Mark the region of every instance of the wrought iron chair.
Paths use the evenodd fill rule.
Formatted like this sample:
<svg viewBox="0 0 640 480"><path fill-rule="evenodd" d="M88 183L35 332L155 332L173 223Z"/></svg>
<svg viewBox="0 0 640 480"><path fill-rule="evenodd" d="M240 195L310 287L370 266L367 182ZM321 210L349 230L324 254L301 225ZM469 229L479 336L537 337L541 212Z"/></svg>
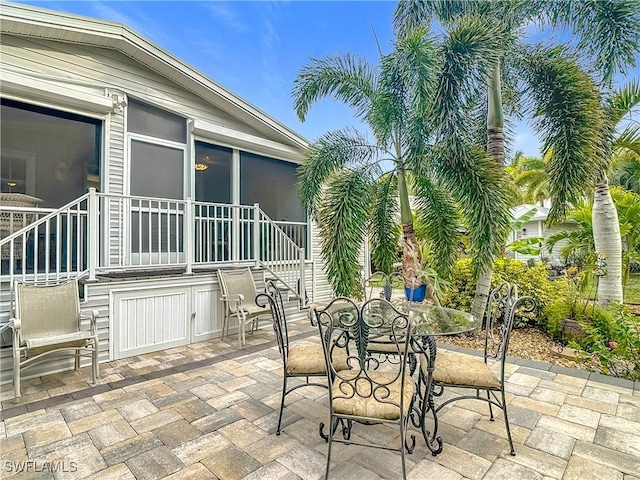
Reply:
<svg viewBox="0 0 640 480"><path fill-rule="evenodd" d="M293 391L303 387L314 386L328 388L327 383L310 382L310 377L316 377L321 378L326 377L327 373L322 345L320 343L316 344L296 342L290 344L286 317L281 292L272 280L267 280L265 287L265 293L259 294L256 298L257 305L263 308L269 308L272 315L274 331L283 366L283 380L282 391L276 435L280 435L286 396ZM345 353L335 366L337 370L348 369ZM288 381L293 378L304 378L304 383L295 384L288 389Z"/></svg>
<svg viewBox="0 0 640 480"><path fill-rule="evenodd" d="M370 299L359 308L352 300L345 298L336 298L323 309L313 309L323 346L329 386L329 417L328 434L324 434L324 424L320 424L321 433L328 442L327 461L325 479L329 474L333 442L400 451L403 478L406 478L405 452L411 453L415 446L415 435L410 435L411 442L407 437L408 420L415 400L416 384L406 370L406 349L401 349L400 345L411 333L412 325L408 316L400 312L384 299ZM400 446L383 445L350 439L354 424L369 425L381 423L396 425L400 431ZM398 351L403 351L401 360L396 363L381 362L379 355L369 351L367 347L370 333L378 331L389 335ZM337 370L336 360L347 352L350 370ZM341 435L337 435L338 426L342 424Z"/></svg>
<svg viewBox="0 0 640 480"><path fill-rule="evenodd" d="M531 312L535 307L535 300L528 296L518 298L517 287L505 282L491 292L487 308L487 317L485 329L484 355L479 357L442 350L438 351L432 375L428 370L428 362L425 356L420 358L420 384L429 385L432 380L432 390L435 396L441 396L445 387L453 387L474 390L475 394L463 394L450 398L435 408L435 417L442 408L453 402L464 399L475 399L487 402L489 406L490 421L494 421L493 406L500 408L504 413L505 424L511 455L516 455L511 435L505 396L505 366L510 337L516 312ZM497 374L488 366L491 358L499 363L499 369ZM486 398L481 396L481 392L486 393Z"/></svg>
<svg viewBox="0 0 640 480"><path fill-rule="evenodd" d="M13 291L14 296L15 314L10 322L13 330L13 372L14 394L16 402L21 396L20 376L22 371L28 367L69 355L75 357L75 370L80 369L80 356L90 356L92 360L92 383L99 377L98 350L98 337L96 324L97 310L87 311L80 311L77 278L62 282L41 284L35 283L29 284L15 280ZM89 319L89 330L81 329L81 318Z"/></svg>
<svg viewBox="0 0 640 480"><path fill-rule="evenodd" d="M404 279L399 272L395 272L388 275L382 272L376 272L363 282L363 292L365 301L375 298L383 298L390 302L397 301L405 301L406 298L404 290ZM380 334L375 334L369 337L368 348L370 352L382 355L386 361L393 362L399 362L397 346L388 335ZM407 359L410 365L410 373L412 376L417 367L417 362L415 353L410 346L410 350Z"/></svg>
<svg viewBox="0 0 640 480"><path fill-rule="evenodd" d="M386 274L378 271L374 273L363 281L363 298L365 301L373 298L384 298L389 301L398 298L403 299L405 298L404 289L404 280L402 276L398 271L390 274Z"/></svg>
<svg viewBox="0 0 640 480"><path fill-rule="evenodd" d="M221 339L228 335L229 323L231 317L235 317L238 321L238 333L240 345L246 344L246 327L247 323L251 323L251 333L257 328L259 316L271 314L269 308L264 308L259 306L255 303L255 299L258 294L252 273L249 267L241 270L224 270L218 269L217 273L222 292L222 296L221 300L225 303L225 311Z"/></svg>

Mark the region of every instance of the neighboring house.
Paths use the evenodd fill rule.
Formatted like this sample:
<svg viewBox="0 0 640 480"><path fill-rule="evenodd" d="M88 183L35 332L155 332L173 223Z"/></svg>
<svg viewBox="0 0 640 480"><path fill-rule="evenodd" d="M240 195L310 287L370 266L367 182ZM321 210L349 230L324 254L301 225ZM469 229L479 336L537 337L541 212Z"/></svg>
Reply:
<svg viewBox="0 0 640 480"><path fill-rule="evenodd" d="M559 252L563 245L566 244L566 240L562 240L555 245L552 252L547 250L544 243L548 237L562 230L573 230L577 227L571 222L565 222L549 227L545 225L550 209L548 205L543 206L527 204L522 204L511 209L512 218L517 220L534 209L536 210L533 216L526 222L522 224L519 228L512 230L508 240L509 243L518 240L528 238L542 238L542 254L538 256L527 255L516 252L510 252L510 256L521 261L526 261L532 259L539 261L541 257L546 257L552 260L559 260L560 256Z"/></svg>
<svg viewBox="0 0 640 480"><path fill-rule="evenodd" d="M302 137L124 25L4 2L0 11L1 149L1 269L0 322L10 318L10 285L14 279L47 280L78 276L83 284L83 308L99 310L100 361L107 361L211 338L221 332L223 311L216 269L244 266L252 267L259 288L266 277L276 278L289 295L288 308L293 318L306 314L300 308L307 300L319 300L331 294L319 256L319 242L298 199L294 183L296 169L309 147ZM9 381L11 348L1 348L1 381ZM32 376L67 367L61 363L30 371Z"/></svg>

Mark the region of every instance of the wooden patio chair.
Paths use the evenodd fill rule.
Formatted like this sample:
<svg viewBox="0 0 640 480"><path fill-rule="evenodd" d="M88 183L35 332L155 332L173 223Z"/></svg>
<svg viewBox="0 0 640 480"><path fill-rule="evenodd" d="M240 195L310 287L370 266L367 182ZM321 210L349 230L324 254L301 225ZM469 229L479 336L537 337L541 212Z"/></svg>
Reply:
<svg viewBox="0 0 640 480"><path fill-rule="evenodd" d="M251 323L251 333L258 327L258 317L271 314L270 309L258 306L255 302L256 297L258 294L252 273L249 267L241 270L226 270L218 269L217 273L221 288L222 294L221 300L225 303L225 311L221 339L228 335L229 323L231 317L235 317L238 321L238 333L240 345L246 344L246 327L247 323Z"/></svg>
<svg viewBox="0 0 640 480"><path fill-rule="evenodd" d="M485 327L484 352L482 357L473 356L440 349L437 354L432 379L432 388L435 396L441 396L445 387L454 387L471 391L475 393L456 395L436 407L435 414L448 404L463 399L474 399L487 402L489 407L490 420L494 422L493 405L503 410L507 436L510 448L510 455L516 455L511 435L505 396L505 366L510 337L516 312L519 308L524 312L531 312L535 307L535 300L531 297L518 297L516 287L505 282L491 292L487 308L487 318ZM420 357L421 375L420 384L429 385L426 357ZM499 363L498 374L494 373L489 364L490 359ZM487 396L481 396L481 392Z"/></svg>
<svg viewBox="0 0 640 480"><path fill-rule="evenodd" d="M360 308L351 300L346 298L336 298L326 308L314 311L324 351L329 385L329 417L328 434L323 433L324 424L320 424L321 432L328 442L325 480L329 475L333 442L397 451L401 454L402 478L406 478L405 452L411 453L415 446L415 435L407 433L408 422L416 396L416 384L409 374L406 365L407 348L400 348L412 331L412 324L409 316L400 312L384 299L376 298L364 303ZM365 441L363 435L352 439L353 427L383 424L398 427L400 436L399 440L390 445ZM379 356L367 350L369 334L374 331L385 332L395 344L396 351L403 351L400 361L396 363L380 362ZM338 370L336 360L347 352L349 370Z"/></svg>
<svg viewBox="0 0 640 480"><path fill-rule="evenodd" d="M15 280L13 289L14 303L14 317L10 321L13 331L13 377L15 402L21 397L20 375L24 369L45 362L50 362L62 357L75 357L75 370L80 369L80 356L90 356L92 360L92 384L99 376L98 351L98 337L96 324L97 310L87 311L80 311L77 278L68 281L53 283L27 283ZM83 330L80 321L84 318L89 319L89 330Z"/></svg>
<svg viewBox="0 0 640 480"><path fill-rule="evenodd" d="M256 296L256 303L261 307L270 309L272 315L274 331L283 366L283 379L281 399L276 435L280 435L284 407L286 396L293 391L303 387L314 386L328 388L327 383L311 382L310 377L321 378L326 377L327 373L322 345L320 343L314 344L307 342L296 342L290 343L286 318L281 292L272 280L267 280L265 287L265 293ZM348 368L345 354L340 359L335 369L340 370ZM305 381L288 387L289 379L301 378Z"/></svg>

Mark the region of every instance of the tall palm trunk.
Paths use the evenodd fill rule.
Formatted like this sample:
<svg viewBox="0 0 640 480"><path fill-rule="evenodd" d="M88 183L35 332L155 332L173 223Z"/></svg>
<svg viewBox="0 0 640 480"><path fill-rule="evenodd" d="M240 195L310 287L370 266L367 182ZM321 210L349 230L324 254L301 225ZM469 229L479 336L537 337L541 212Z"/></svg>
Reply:
<svg viewBox="0 0 640 480"><path fill-rule="evenodd" d="M597 184L594 197L594 203L592 213L592 220L595 249L598 254L604 254L606 261L606 274L600 277L597 290L598 296L598 303L605 308L610 302L615 301L622 303L623 299L622 280L622 247L617 210L612 200L607 179L605 175L601 182Z"/></svg>
<svg viewBox="0 0 640 480"><path fill-rule="evenodd" d="M398 191L400 206L400 212L403 237L403 241L402 274L408 287L412 287L413 279L417 278L417 274L421 268L421 251L416 236L410 204L409 195L406 178L406 172L403 165L400 161L397 167Z"/></svg>
<svg viewBox="0 0 640 480"><path fill-rule="evenodd" d="M504 122L504 117L501 99L501 84L500 63L497 62L488 83L488 105L487 128L487 153L499 166L503 167L505 162L504 145L504 134L503 130ZM483 319L491 286L492 268L488 267L479 274L476 284L476 289L471 312L474 318Z"/></svg>

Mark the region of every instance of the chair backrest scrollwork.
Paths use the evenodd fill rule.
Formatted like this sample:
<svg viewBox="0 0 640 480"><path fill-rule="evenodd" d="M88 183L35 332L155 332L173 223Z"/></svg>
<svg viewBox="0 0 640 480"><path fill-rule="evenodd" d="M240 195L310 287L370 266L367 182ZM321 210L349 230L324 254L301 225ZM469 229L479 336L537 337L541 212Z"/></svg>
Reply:
<svg viewBox="0 0 640 480"><path fill-rule="evenodd" d="M403 348L407 338L411 334L412 324L408 315L397 310L393 305L383 298L373 298L359 306L350 299L341 297L333 300L325 307L314 311L323 345L330 385L336 384L338 388L330 389L330 402L334 402L354 398L368 399L404 411L404 404L410 400L401 395L394 395L390 393L395 387L404 390L408 348ZM400 353L401 360L395 363L383 362L379 355L368 350L367 346L371 335L385 335ZM349 370L336 370L337 359L346 353Z"/></svg>
<svg viewBox="0 0 640 480"><path fill-rule="evenodd" d="M283 301L281 292L274 280L267 280L265 283L265 292L259 294L255 297L255 301L258 306L263 308L267 308L271 310L273 321L272 323L278 346L280 352L286 365L289 349L289 342L288 329Z"/></svg>
<svg viewBox="0 0 640 480"><path fill-rule="evenodd" d="M504 282L490 293L487 309L487 316L485 336L485 361L489 358L493 358L502 362L503 366L506 360L506 354L508 350L510 338L516 316L528 312L532 312L535 308L536 304L534 299L529 296L519 297L517 286L509 284L508 282Z"/></svg>

